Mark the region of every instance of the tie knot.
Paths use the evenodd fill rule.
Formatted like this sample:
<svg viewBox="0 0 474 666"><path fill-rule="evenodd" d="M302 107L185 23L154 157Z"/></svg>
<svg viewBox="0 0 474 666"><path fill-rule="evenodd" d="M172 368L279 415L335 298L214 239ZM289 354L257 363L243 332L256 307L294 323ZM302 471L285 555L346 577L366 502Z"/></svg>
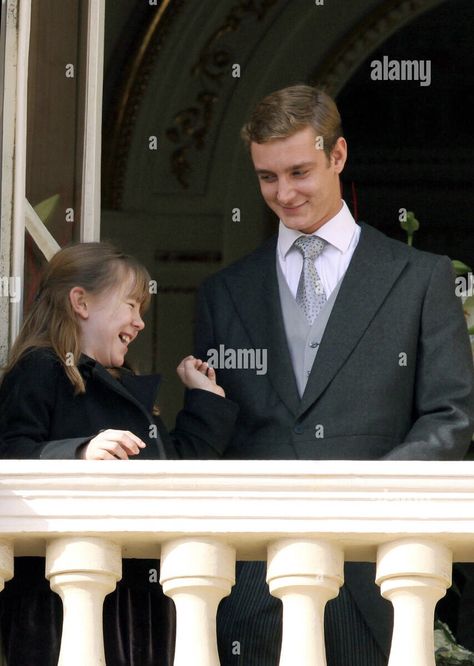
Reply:
<svg viewBox="0 0 474 666"><path fill-rule="evenodd" d="M301 236L295 240L294 245L302 254L304 259L315 259L322 251L326 244L326 241L316 236L309 235L311 236Z"/></svg>

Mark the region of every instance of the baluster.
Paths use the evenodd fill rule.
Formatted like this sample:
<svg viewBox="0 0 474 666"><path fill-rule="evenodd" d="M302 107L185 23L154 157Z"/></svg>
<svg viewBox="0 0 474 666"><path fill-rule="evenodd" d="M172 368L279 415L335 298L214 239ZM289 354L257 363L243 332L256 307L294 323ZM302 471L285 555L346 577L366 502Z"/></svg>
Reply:
<svg viewBox="0 0 474 666"><path fill-rule="evenodd" d="M343 581L344 556L342 550L331 543L315 540L282 539L271 544L268 550L268 561L267 580L271 594L281 599L283 604L283 628L280 666L326 666L326 659L324 637L324 609L328 600L337 596Z"/></svg>
<svg viewBox="0 0 474 666"><path fill-rule="evenodd" d="M0 541L0 591L4 589L5 582L13 577L14 562L13 555L13 547L11 543L4 541Z"/></svg>
<svg viewBox="0 0 474 666"><path fill-rule="evenodd" d="M50 581L51 588L61 596L64 614L60 654L58 666L105 666L102 623L103 602L106 595L114 590L117 582L121 576L121 548L116 544L101 538L89 537L65 537L48 542L46 557L46 576Z"/></svg>
<svg viewBox="0 0 474 666"><path fill-rule="evenodd" d="M162 546L160 579L164 593L172 598L176 606L177 622L174 666L219 666L216 638L216 612L220 600L229 594L235 581L235 549L223 543L206 538L180 539L166 543Z"/></svg>
<svg viewBox="0 0 474 666"><path fill-rule="evenodd" d="M380 586L382 596L390 600L394 608L394 625L390 657L388 666L406 666L411 663L420 666L435 666L434 647L434 611L437 601L445 595L447 589L451 584L452 556L451 551L443 545L425 539L402 539L395 542L385 544L379 547L377 558L377 573L376 582Z"/></svg>

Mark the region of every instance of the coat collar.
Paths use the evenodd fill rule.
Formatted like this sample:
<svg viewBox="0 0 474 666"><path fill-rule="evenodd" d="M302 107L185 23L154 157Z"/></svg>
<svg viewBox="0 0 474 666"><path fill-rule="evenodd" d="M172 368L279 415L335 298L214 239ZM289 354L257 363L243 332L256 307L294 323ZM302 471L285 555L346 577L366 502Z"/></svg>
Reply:
<svg viewBox="0 0 474 666"><path fill-rule="evenodd" d="M99 362L82 353L78 363L78 367L84 379L86 380L91 377L97 378L108 386L117 393L146 409L150 414L154 405L161 380L161 375L136 375L131 371L126 368L119 368L120 380L115 379Z"/></svg>

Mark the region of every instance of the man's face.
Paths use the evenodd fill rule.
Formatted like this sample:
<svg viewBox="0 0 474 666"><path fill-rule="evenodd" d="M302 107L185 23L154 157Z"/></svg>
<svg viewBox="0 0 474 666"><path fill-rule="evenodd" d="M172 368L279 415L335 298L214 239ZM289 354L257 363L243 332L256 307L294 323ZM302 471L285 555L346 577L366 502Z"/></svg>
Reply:
<svg viewBox="0 0 474 666"><path fill-rule="evenodd" d="M309 234L314 232L341 210L341 198L339 178L347 157L347 147L344 138L339 138L329 160L323 150L318 146L316 133L313 128L307 127L286 138L277 139L261 144L251 142L251 155L258 178L262 195L266 203L282 221L286 227Z"/></svg>

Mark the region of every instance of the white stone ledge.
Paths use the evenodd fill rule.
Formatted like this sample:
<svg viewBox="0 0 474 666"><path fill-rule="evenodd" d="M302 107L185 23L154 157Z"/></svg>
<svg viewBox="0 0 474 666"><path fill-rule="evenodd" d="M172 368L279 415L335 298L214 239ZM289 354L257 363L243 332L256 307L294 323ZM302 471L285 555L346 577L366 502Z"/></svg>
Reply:
<svg viewBox="0 0 474 666"><path fill-rule="evenodd" d="M159 557L161 543L185 536L211 535L236 548L238 559L266 559L266 546L277 539L298 537L321 538L337 543L344 551L346 559L375 559L377 545L408 536L433 537L451 549L456 561L474 561L474 462L374 461L3 461L0 473L0 538L15 541L15 555L44 554L45 541L53 536L82 535L105 537L122 546L124 557Z"/></svg>

